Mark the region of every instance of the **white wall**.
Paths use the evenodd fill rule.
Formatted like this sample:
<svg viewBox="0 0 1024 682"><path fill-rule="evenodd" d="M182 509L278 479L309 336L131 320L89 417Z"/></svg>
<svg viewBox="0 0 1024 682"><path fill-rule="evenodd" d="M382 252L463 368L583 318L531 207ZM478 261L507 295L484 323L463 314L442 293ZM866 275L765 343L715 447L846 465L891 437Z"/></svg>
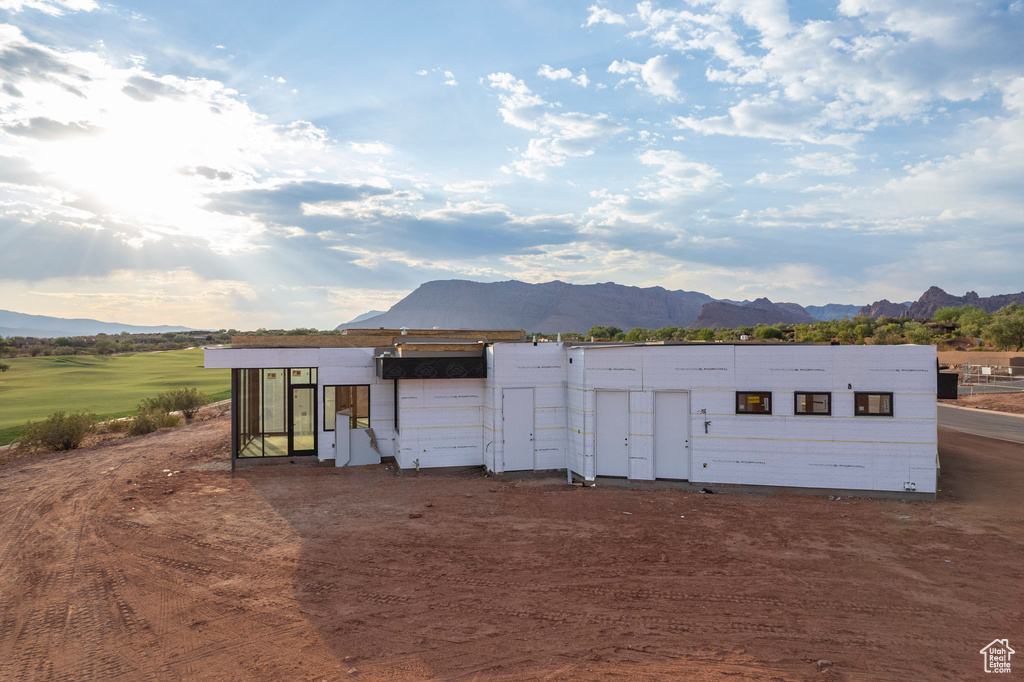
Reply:
<svg viewBox="0 0 1024 682"><path fill-rule="evenodd" d="M471 466L483 464L483 420L485 379L407 380L399 380L399 417L396 460L400 467L405 468L421 467Z"/></svg>
<svg viewBox="0 0 1024 682"><path fill-rule="evenodd" d="M495 372L495 354L493 346L488 346L485 350L487 373L484 392L483 423L483 464L488 471L498 471L501 460L500 454L496 458L496 452L500 445L501 437L501 389L493 384L493 379Z"/></svg>
<svg viewBox="0 0 1024 682"><path fill-rule="evenodd" d="M912 482L919 493L936 491L935 349L929 346L858 347L854 346L724 345L709 346L596 347L581 349L585 357L583 417L592 416L593 389L629 390L630 420L630 479L653 479L653 389L690 390L692 482L729 483L876 490L903 490L905 482ZM854 391L893 392L894 417L853 416ZM793 403L795 390L832 392L832 416L794 416ZM735 391L772 391L773 415L735 415ZM592 478L593 437L583 428L583 462L573 457L573 471ZM711 421L705 434L704 421Z"/></svg>
<svg viewBox="0 0 1024 682"><path fill-rule="evenodd" d="M534 452L536 470L564 469L566 460L566 394L565 383L567 360L565 347L559 343L542 342L535 346L531 343L509 344L496 344L489 351L488 357L493 359L493 364L488 366L488 381L493 408L492 432L485 434L485 440L492 442L493 455L484 462L489 469L499 472L503 471L503 434L501 413L502 405L502 390L510 388L534 388Z"/></svg>
<svg viewBox="0 0 1024 682"><path fill-rule="evenodd" d="M567 367L567 402L569 433L568 441L570 466L572 471L589 479L594 477L593 423L593 391L587 390L585 382L585 357L583 347L568 348L567 355L570 361ZM591 444L587 447L588 438Z"/></svg>

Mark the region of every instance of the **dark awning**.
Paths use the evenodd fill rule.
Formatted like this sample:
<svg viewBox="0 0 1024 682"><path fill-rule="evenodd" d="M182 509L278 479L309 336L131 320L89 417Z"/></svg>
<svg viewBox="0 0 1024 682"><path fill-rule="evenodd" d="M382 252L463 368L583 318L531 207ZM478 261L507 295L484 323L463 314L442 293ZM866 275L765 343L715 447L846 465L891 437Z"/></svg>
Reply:
<svg viewBox="0 0 1024 682"><path fill-rule="evenodd" d="M377 377L385 380L408 379L450 379L487 378L487 362L483 355L469 357L463 356L422 356L390 357L384 356L375 358Z"/></svg>

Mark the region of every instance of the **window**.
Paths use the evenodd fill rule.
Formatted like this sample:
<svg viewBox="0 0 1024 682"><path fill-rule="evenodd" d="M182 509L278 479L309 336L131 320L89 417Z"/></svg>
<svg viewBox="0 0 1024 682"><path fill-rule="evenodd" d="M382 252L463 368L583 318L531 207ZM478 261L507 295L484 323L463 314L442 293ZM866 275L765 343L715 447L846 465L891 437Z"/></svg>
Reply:
<svg viewBox="0 0 1024 682"><path fill-rule="evenodd" d="M369 418L369 385L340 385L340 386L324 386L324 431L335 431L335 414L344 410L349 410L351 429L364 429L370 427Z"/></svg>
<svg viewBox="0 0 1024 682"><path fill-rule="evenodd" d="M855 392L855 416L893 416L893 393L877 393Z"/></svg>
<svg viewBox="0 0 1024 682"><path fill-rule="evenodd" d="M266 368L262 369L234 369L237 410L234 427L238 437L238 449L234 456L239 458L308 455L315 452L315 390L310 384L316 382L317 368Z"/></svg>
<svg viewBox="0 0 1024 682"><path fill-rule="evenodd" d="M794 413L797 415L831 415L831 394L826 392L822 393L796 392Z"/></svg>
<svg viewBox="0 0 1024 682"><path fill-rule="evenodd" d="M736 414L771 414L771 392L736 392Z"/></svg>

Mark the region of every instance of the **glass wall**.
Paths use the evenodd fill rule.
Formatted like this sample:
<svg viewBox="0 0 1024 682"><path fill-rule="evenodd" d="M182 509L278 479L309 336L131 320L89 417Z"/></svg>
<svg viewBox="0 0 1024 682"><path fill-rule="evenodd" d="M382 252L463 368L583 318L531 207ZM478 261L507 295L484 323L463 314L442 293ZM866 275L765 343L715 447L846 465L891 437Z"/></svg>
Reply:
<svg viewBox="0 0 1024 682"><path fill-rule="evenodd" d="M236 369L238 413L235 417L235 426L238 436L238 458L307 455L315 454L316 441L315 426L315 400L316 368L268 368L264 369Z"/></svg>

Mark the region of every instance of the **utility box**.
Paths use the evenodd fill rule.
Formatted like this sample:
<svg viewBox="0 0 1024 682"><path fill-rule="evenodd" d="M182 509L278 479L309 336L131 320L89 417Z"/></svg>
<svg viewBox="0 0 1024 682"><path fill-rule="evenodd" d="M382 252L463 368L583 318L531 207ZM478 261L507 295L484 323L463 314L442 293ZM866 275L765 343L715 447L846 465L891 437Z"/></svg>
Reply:
<svg viewBox="0 0 1024 682"><path fill-rule="evenodd" d="M958 374L953 372L938 372L937 399L954 399L958 398Z"/></svg>

